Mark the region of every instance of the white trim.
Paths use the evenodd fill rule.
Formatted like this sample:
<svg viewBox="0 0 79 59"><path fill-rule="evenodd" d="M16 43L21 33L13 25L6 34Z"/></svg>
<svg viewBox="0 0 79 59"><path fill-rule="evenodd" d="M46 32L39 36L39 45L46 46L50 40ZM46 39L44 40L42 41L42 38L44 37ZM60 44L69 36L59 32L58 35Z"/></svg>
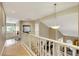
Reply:
<svg viewBox="0 0 79 59"><path fill-rule="evenodd" d="M22 43L21 45L27 52L31 57L30 51L29 53L26 48Z"/></svg>
<svg viewBox="0 0 79 59"><path fill-rule="evenodd" d="M74 49L78 49L79 51L79 47L77 46L68 44L64 42L60 42L53 39L51 39L43 37L37 36L39 35L30 34L30 35L35 37L38 38L45 40L49 40L48 41L56 43L64 46L68 46L74 48Z"/></svg>
<svg viewBox="0 0 79 59"><path fill-rule="evenodd" d="M21 45L24 47L25 51L27 47L28 52L30 55L31 56L36 56L36 54L31 50L30 49L24 42L21 42Z"/></svg>
<svg viewBox="0 0 79 59"><path fill-rule="evenodd" d="M5 46L5 42L2 49L2 50L0 54L0 56L2 56Z"/></svg>

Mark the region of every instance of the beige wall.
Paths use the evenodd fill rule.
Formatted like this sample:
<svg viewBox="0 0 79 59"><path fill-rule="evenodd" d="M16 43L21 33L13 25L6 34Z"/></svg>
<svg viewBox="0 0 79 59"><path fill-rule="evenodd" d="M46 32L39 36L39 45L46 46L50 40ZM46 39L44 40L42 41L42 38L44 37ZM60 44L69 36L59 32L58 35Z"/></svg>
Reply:
<svg viewBox="0 0 79 59"><path fill-rule="evenodd" d="M0 3L0 55L3 48L5 41L5 15L2 5L2 3Z"/></svg>
<svg viewBox="0 0 79 59"><path fill-rule="evenodd" d="M51 28L49 28L49 38L52 39L56 39L56 30ZM57 31L57 35L58 39L62 37L63 37L63 35L58 29Z"/></svg>
<svg viewBox="0 0 79 59"><path fill-rule="evenodd" d="M44 24L41 22L39 22L39 36L40 36L44 37L49 38L49 27Z"/></svg>

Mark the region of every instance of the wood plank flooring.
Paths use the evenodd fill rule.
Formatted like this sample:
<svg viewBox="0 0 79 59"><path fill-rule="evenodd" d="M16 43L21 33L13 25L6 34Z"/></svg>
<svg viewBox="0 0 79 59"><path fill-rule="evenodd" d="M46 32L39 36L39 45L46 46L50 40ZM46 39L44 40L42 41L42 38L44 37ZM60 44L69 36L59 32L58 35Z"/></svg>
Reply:
<svg viewBox="0 0 79 59"><path fill-rule="evenodd" d="M6 47L5 48L2 55L5 56L30 56L27 49L27 52L22 46L20 43L16 43L10 46Z"/></svg>

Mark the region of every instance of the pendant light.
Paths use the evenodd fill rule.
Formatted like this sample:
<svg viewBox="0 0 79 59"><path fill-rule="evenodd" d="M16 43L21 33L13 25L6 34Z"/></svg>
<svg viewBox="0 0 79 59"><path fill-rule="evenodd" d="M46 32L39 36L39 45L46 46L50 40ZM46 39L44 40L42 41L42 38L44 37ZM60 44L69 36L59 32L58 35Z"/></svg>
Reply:
<svg viewBox="0 0 79 59"><path fill-rule="evenodd" d="M58 29L60 26L56 24L56 22L55 23L55 25L53 26L51 26L51 28L56 29ZM56 18L57 18L56 13L56 2L54 5L55 9L55 22L57 19Z"/></svg>

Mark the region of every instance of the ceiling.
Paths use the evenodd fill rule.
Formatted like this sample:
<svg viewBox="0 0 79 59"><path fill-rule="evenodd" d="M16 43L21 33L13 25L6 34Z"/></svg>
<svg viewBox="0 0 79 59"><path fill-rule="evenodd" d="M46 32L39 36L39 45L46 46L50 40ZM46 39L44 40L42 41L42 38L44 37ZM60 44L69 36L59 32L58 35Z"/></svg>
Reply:
<svg viewBox="0 0 79 59"><path fill-rule="evenodd" d="M40 18L48 15L54 13L55 9L54 4L56 3L50 2L5 2L3 3L5 10L6 14L8 18L14 18L18 20L36 20ZM58 2L57 5L57 9L56 7L57 11L58 12L71 7L77 5L77 3L71 2L73 3L69 2L70 3L66 2Z"/></svg>
<svg viewBox="0 0 79 59"><path fill-rule="evenodd" d="M7 22L11 22L15 23L16 21L23 20L29 21L32 20L39 20L41 18L54 13L55 12L55 8L54 4L56 3L50 2L5 2L3 3L4 7L7 17ZM61 17L60 20L59 19L58 24L62 27L59 29L62 33L73 36L77 36L76 32L77 34L78 32L77 27L78 29L77 24L78 24L76 20L76 23L74 19L72 14L71 16L67 16L68 18L68 19L66 19L63 17L61 22ZM56 12L62 11L68 8L78 5L78 3L76 2L68 2L70 3L66 2L59 2L57 3ZM51 19L50 20L49 22L49 18L47 21L44 22L49 26L53 25L52 21L53 22L55 21ZM70 17L73 19L69 20L68 20L69 18ZM73 23L75 22L75 24ZM71 26L70 24L71 22Z"/></svg>

